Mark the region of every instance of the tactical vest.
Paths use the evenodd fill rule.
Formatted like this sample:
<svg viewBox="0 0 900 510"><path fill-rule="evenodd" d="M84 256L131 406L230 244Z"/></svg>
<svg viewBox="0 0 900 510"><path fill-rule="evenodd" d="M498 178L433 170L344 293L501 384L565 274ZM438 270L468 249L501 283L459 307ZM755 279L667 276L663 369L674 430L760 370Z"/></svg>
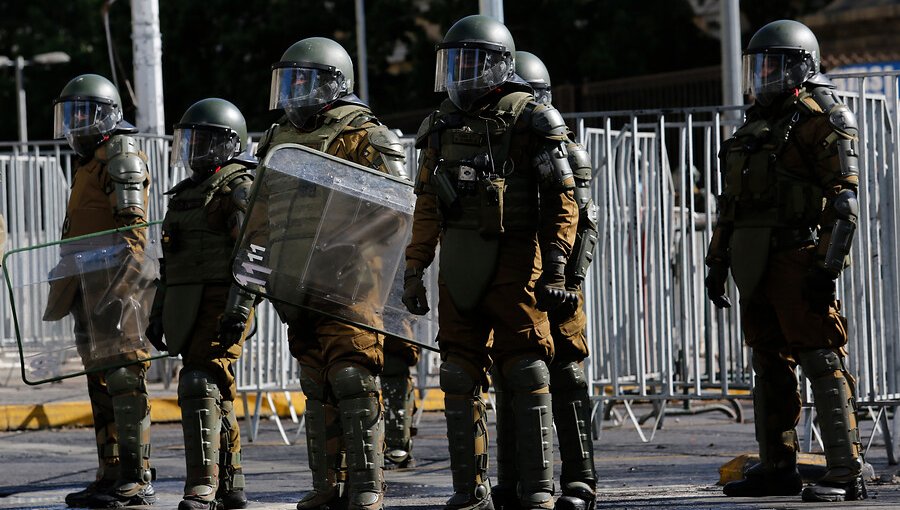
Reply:
<svg viewBox="0 0 900 510"><path fill-rule="evenodd" d="M787 108L783 115L773 120L761 119L750 120L738 129L730 140L725 142L721 153L725 171L724 208L721 212L722 220L732 222L735 228L749 228L762 227L787 228L816 227L823 207L823 189L808 176L800 174L794 169L785 167L781 157L788 144L792 143L791 130L808 112L799 100L794 100L794 108Z"/></svg>
<svg viewBox="0 0 900 510"><path fill-rule="evenodd" d="M229 283L231 279L231 259L234 243L229 232L210 225L207 207L217 195L230 194L229 184L237 178L250 175L247 168L239 164L229 164L201 183L191 186L185 180L168 192L171 196L163 224L162 246L166 264L166 285L202 283Z"/></svg>
<svg viewBox="0 0 900 510"><path fill-rule="evenodd" d="M109 181L106 176L106 151L107 141L96 150L93 158L86 163L77 167L74 174L61 238L65 239L111 229L117 228L114 213L114 208L110 201L110 194L114 191L109 183L104 189L104 181ZM147 158L142 152L140 156L146 164Z"/></svg>
<svg viewBox="0 0 900 510"><path fill-rule="evenodd" d="M438 149L441 159L435 170L435 186L448 185L456 196L452 204L447 193L437 192L446 229L478 230L485 235L495 235L505 231L538 230L538 183L528 161L524 161L523 154L513 154L512 141L514 125L533 97L528 93L515 92L503 96L495 107L474 116L460 111L448 101L443 102L434 119L434 123L443 122L447 127L440 132Z"/></svg>
<svg viewBox="0 0 900 510"><path fill-rule="evenodd" d="M266 142L271 146L284 143L296 143L323 152L329 153L328 149L332 143L354 120L363 115L372 116L371 110L361 105L355 104L349 104L332 108L318 115L323 119L323 125L311 132L304 132L297 129L290 123L274 126L270 139Z"/></svg>

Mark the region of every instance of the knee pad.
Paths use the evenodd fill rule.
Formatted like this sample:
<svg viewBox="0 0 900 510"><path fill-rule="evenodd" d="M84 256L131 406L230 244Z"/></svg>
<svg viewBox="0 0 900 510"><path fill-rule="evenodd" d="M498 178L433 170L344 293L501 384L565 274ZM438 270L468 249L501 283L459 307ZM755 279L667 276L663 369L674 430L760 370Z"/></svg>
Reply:
<svg viewBox="0 0 900 510"><path fill-rule="evenodd" d="M440 388L446 394L471 396L479 393L480 384L464 366L451 360L442 362L440 369Z"/></svg>
<svg viewBox="0 0 900 510"><path fill-rule="evenodd" d="M219 389L212 376L204 371L195 369L182 370L179 378L178 393L179 398L195 399L210 398L217 400L221 398Z"/></svg>
<svg viewBox="0 0 900 510"><path fill-rule="evenodd" d="M582 364L579 362L572 362L556 364L552 362L549 367L551 390L554 392L587 389L587 382Z"/></svg>
<svg viewBox="0 0 900 510"><path fill-rule="evenodd" d="M505 363L502 367L502 372L510 387L520 391L534 392L550 385L550 374L546 363L542 360L530 357L525 357L512 360Z"/></svg>
<svg viewBox="0 0 900 510"><path fill-rule="evenodd" d="M299 381L304 395L309 399L324 402L326 399L326 382L317 377L317 372L304 366L301 366Z"/></svg>
<svg viewBox="0 0 900 510"><path fill-rule="evenodd" d="M843 372L843 366L840 355L832 349L816 349L818 350L802 351L797 355L804 372L809 379L815 379L837 372Z"/></svg>
<svg viewBox="0 0 900 510"><path fill-rule="evenodd" d="M379 391L379 387L375 376L367 369L358 365L345 365L329 371L328 378L334 395L340 400L357 397L362 397Z"/></svg>
<svg viewBox="0 0 900 510"><path fill-rule="evenodd" d="M110 395L118 395L130 393L146 393L146 386L143 377L126 367L119 367L106 373L106 379L108 390Z"/></svg>

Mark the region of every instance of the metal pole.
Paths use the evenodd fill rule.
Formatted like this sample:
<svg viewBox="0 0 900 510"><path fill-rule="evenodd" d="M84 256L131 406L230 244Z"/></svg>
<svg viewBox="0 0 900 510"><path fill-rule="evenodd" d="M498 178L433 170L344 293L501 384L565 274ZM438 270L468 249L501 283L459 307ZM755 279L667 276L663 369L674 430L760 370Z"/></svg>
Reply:
<svg viewBox="0 0 900 510"><path fill-rule="evenodd" d="M360 97L364 103L369 103L368 79L367 70L367 47L366 40L365 9L364 0L355 0L356 29L357 31L357 62L359 81L358 92Z"/></svg>
<svg viewBox="0 0 900 510"><path fill-rule="evenodd" d="M503 7L503 0L479 0L479 12L480 14L493 17L502 23L504 22Z"/></svg>
<svg viewBox="0 0 900 510"><path fill-rule="evenodd" d="M143 132L161 135L165 133L164 121L161 40L159 20L159 0L131 0L134 72L137 100L137 127Z"/></svg>
<svg viewBox="0 0 900 510"><path fill-rule="evenodd" d="M27 127L26 100L26 93L23 84L23 70L26 64L25 58L17 56L15 60L15 81L17 93L17 110L18 120L19 142L28 142Z"/></svg>
<svg viewBox="0 0 900 510"><path fill-rule="evenodd" d="M721 0L721 48L723 105L743 105L743 100L741 89L741 76L740 19L739 0Z"/></svg>

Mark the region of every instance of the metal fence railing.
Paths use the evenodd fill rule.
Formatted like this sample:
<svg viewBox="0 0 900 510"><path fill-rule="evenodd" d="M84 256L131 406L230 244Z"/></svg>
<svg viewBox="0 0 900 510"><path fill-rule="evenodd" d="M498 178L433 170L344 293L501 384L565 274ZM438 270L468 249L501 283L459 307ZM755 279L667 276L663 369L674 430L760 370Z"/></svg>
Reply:
<svg viewBox="0 0 900 510"><path fill-rule="evenodd" d="M715 197L721 188L718 148L741 122L742 108L706 107L692 108L567 114L578 139L591 152L595 169L593 197L601 209L600 244L585 286L591 356L586 366L600 413L621 402L637 427L631 404L635 400L655 402L654 425L678 409L666 408L670 401L694 402L699 408L718 405L712 401L748 399L753 375L738 323L740 308L735 288L730 289L735 306L727 311L716 310L705 298L703 259L715 217ZM895 340L900 332L900 260L896 248L900 232L900 177L900 138L897 89L898 72L839 75L838 88L860 123L860 218L851 267L841 279L839 292L850 326L849 367L858 379L858 403L871 409L893 457L900 420L890 420L884 409L900 405L900 353ZM56 238L61 224L73 166L71 152L60 142L26 144L0 143L0 210L8 220L10 249ZM271 307L264 305L258 311L258 333L249 340L236 370L241 392L267 392L299 389L297 368L286 347L286 332ZM168 167L170 137L140 136L140 144L150 157L154 181L151 195L150 218L161 218L167 200L162 193L182 178ZM0 361L15 349L5 294L0 294ZM421 390L434 384L438 359L426 351L418 369ZM410 137L403 138L411 175L415 175L417 152ZM867 79L886 82L889 95L868 94Z"/></svg>

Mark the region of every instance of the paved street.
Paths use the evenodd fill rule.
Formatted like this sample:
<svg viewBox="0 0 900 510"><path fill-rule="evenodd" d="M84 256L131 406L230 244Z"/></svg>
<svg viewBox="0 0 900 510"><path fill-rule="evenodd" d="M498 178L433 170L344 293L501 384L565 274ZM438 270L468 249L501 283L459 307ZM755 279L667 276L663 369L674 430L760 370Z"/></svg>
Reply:
<svg viewBox="0 0 900 510"><path fill-rule="evenodd" d="M739 454L754 450L752 423L735 424L723 414L709 413L692 416L668 417L652 443L642 443L632 426L607 425L595 449L600 484L598 509L650 509L673 508L704 509L756 509L823 508L827 506L803 504L798 498L727 499L716 485L719 466ZM82 486L92 477L95 463L91 429L86 428L0 433L0 509L62 509L64 494ZM293 509L300 494L310 486L311 480L306 464L305 440L301 432L295 445L287 446L282 441L273 421L263 421L257 441L245 444L244 453L249 495L256 509ZM430 412L423 415L415 448L418 463L416 469L387 472L388 491L387 508L414 509L439 508L452 491L442 412ZM160 477L155 483L161 500L157 508L174 509L180 499L184 466L182 457L181 430L179 424L161 424L153 428L153 460ZM887 509L900 507L900 484L870 484L871 499L865 502L834 505L828 507ZM878 475L889 480L898 466L888 466L884 449L877 437L868 457ZM863 422L863 431L867 441L871 428L871 422Z"/></svg>

